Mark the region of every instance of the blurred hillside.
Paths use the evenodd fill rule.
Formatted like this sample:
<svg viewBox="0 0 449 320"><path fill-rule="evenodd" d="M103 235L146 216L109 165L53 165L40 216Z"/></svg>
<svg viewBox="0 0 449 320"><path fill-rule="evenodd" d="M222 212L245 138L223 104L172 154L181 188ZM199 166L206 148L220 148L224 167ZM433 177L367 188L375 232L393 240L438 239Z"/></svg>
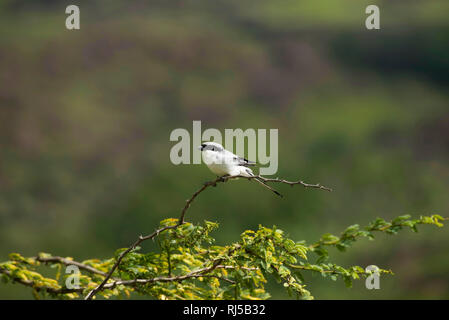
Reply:
<svg viewBox="0 0 449 320"><path fill-rule="evenodd" d="M176 128L192 129L192 120L201 120L203 128L279 128L279 177L322 183L335 189L332 193L279 186L285 198L281 200L247 181L234 181L208 191L190 209L187 219L195 223L205 219L221 223L215 236L219 244L236 240L241 232L259 225L278 226L297 240L316 240L325 232L338 233L353 223L366 224L378 216L390 218L403 214L438 214L449 217L449 78L447 0L375 1L381 9L381 30L369 31L364 28L365 7L374 1L348 0L320 1L217 0L213 1L81 1L81 31L65 30L65 1L13 1L0 3L0 261L6 260L9 251L32 255L42 251L78 259L111 257L115 249L129 245L138 235L152 232L162 218L177 217L185 201L201 183L214 177L204 165L175 166L169 162L170 132ZM347 253L332 252L342 265L376 265L394 270L395 275L381 280L381 291L367 291L362 280L349 290L341 283L310 277L309 289L316 298L331 299L449 298L449 232L447 226L443 229L421 228L417 235L406 232L395 237L379 236L374 242L362 241ZM28 289L0 284L0 299L33 298ZM274 286L272 298L286 298L282 290Z"/></svg>

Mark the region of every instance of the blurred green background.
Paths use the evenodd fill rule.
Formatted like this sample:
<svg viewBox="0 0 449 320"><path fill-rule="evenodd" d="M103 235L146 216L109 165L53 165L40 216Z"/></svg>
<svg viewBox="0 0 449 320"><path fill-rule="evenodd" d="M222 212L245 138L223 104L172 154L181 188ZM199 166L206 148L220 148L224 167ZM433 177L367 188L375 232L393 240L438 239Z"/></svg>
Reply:
<svg viewBox="0 0 449 320"><path fill-rule="evenodd" d="M279 169L276 176L334 187L334 193L277 185L286 198L282 199L246 181L235 181L208 190L192 205L187 217L190 222L219 221L220 229L213 234L220 245L235 241L245 229L276 225L296 240L316 241L325 232L338 233L355 222L364 225L379 216L387 219L404 214L438 214L449 217L449 123L448 86L449 1L443 0L387 1L340 0L288 1L259 0L169 1L78 1L81 11L81 30L68 32L65 27L65 7L73 1L0 1L0 261L7 260L9 251L32 256L42 251L79 260L110 257L116 249L131 244L139 234L151 233L163 218L178 217L184 202L202 183L215 177L204 165L173 165L169 160L171 130L178 128L192 129L192 120L202 120L202 128L279 128ZM331 252L331 258L344 266L373 264L394 270L395 276L382 277L380 290L367 290L361 280L348 290L343 283L308 275L308 288L317 299L449 299L449 228L423 227L417 235L407 230L394 237L379 235L375 241L361 240L348 253ZM0 284L0 299L33 298L28 287ZM366 5L378 4L381 12L381 30L370 31L365 28ZM288 298L279 284L268 286L274 299Z"/></svg>

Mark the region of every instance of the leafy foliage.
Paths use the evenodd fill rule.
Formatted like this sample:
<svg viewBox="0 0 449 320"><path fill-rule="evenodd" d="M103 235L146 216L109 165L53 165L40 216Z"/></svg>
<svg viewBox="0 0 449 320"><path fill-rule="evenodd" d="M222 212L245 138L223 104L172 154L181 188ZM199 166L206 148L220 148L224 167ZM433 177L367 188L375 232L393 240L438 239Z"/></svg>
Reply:
<svg viewBox="0 0 449 320"><path fill-rule="evenodd" d="M304 283L303 272L312 272L333 280L342 279L349 288L353 281L372 274L359 266L343 267L330 262L327 247L336 247L343 252L360 238L374 239L374 232L384 232L388 234L395 234L403 228L409 228L416 233L418 224L429 224L441 227L444 219L440 215L422 216L417 220L405 215L388 222L379 218L362 229L358 224L350 226L338 236L325 233L316 243L308 244L304 241L295 241L287 237L283 231L274 226L270 228L259 226L258 231L248 230L243 232L237 242L224 246L216 246L210 234L219 227L217 223L206 221L200 225L188 223L178 224L178 219L166 219L161 222L161 227L176 226L175 228L166 229L157 236L159 252L143 252L138 246L125 255L112 276L97 294L105 298L116 297L129 297L132 291L154 299L266 299L270 297L264 286L270 277L281 283L292 296L304 299L314 299ZM31 287L36 298L48 297L66 299L75 299L87 294L100 285L119 257L127 248L116 250L114 257L106 260L92 259L79 263L70 258L54 257L46 253L41 253L36 257L26 258L17 253L11 253L8 261L0 263L0 273L3 281L19 283ZM72 264L80 267L79 288L69 289L65 284L70 274L61 275L64 267ZM44 263L57 270L53 277L46 277L38 271ZM390 270L379 269L379 273L392 274Z"/></svg>

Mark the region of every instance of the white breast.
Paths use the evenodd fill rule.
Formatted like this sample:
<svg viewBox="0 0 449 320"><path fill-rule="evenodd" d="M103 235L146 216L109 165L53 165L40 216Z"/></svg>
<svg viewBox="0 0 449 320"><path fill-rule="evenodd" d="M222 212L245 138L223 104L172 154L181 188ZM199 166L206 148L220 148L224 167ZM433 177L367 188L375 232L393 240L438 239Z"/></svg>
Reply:
<svg viewBox="0 0 449 320"><path fill-rule="evenodd" d="M231 169L232 165L226 161L223 161L223 158L221 154L217 152L208 150L206 150L202 152L202 157L203 161L208 167L212 172L220 176L227 174L230 174Z"/></svg>

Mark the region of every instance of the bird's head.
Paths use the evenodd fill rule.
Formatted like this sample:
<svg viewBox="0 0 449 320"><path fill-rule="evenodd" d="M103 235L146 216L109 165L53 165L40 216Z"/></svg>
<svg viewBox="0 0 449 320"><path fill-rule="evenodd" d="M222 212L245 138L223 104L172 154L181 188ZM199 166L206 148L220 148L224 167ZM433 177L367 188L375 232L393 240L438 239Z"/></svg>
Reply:
<svg viewBox="0 0 449 320"><path fill-rule="evenodd" d="M223 146L221 144L214 142L205 142L201 144L201 146L197 147L200 149L198 150L204 151L208 150L211 151L220 152L224 150Z"/></svg>

